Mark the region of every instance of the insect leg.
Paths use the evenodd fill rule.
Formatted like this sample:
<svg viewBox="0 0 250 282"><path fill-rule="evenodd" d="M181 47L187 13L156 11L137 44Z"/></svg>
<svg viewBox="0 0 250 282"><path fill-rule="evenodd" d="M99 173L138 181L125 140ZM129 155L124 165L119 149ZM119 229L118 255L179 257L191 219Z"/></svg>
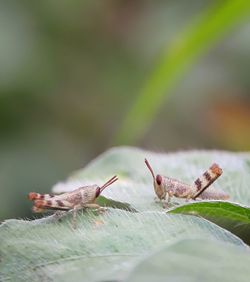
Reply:
<svg viewBox="0 0 250 282"><path fill-rule="evenodd" d="M164 200L160 200L161 204L162 202L162 206L164 209L168 208L168 201Z"/></svg>
<svg viewBox="0 0 250 282"><path fill-rule="evenodd" d="M56 196L54 199L48 200L35 200L34 202L34 206L39 209L44 209L61 210L68 210L72 209L72 205L66 201L62 200L56 199Z"/></svg>
<svg viewBox="0 0 250 282"><path fill-rule="evenodd" d="M167 208L168 208L169 204L171 200L171 194L168 192L166 192L166 194L165 198L160 200L164 209Z"/></svg>
<svg viewBox="0 0 250 282"><path fill-rule="evenodd" d="M194 200L196 199L192 197L194 196L192 194L188 194L190 195L187 195L186 200L184 201L189 202L190 199L194 199Z"/></svg>
<svg viewBox="0 0 250 282"><path fill-rule="evenodd" d="M202 176L195 180L194 185L196 189L197 192L192 195L191 199L195 199L206 189L223 173L222 169L216 164L214 163L208 170L204 172Z"/></svg>
<svg viewBox="0 0 250 282"><path fill-rule="evenodd" d="M105 209L99 205L95 203L87 203L89 204L85 204L81 207L86 208L91 208L99 210Z"/></svg>
<svg viewBox="0 0 250 282"><path fill-rule="evenodd" d="M100 212L106 211L106 208L105 207L101 207L101 206L95 203L87 203L89 204L84 204L80 206L79 205L73 208L73 217L72 224L74 229L76 229L76 223L77 211L84 208L88 208L95 209Z"/></svg>
<svg viewBox="0 0 250 282"><path fill-rule="evenodd" d="M100 207L101 206L95 203L89 203L87 204L83 204L82 207L85 208L92 208L99 209Z"/></svg>
<svg viewBox="0 0 250 282"><path fill-rule="evenodd" d="M74 207L73 209L73 213L72 222L73 229L76 229L76 224L77 214L78 208Z"/></svg>
<svg viewBox="0 0 250 282"><path fill-rule="evenodd" d="M108 209L106 207L102 207L99 205L95 203L88 203L90 204L85 204L81 207L85 208L89 208L96 209L96 211L100 212L104 212Z"/></svg>
<svg viewBox="0 0 250 282"><path fill-rule="evenodd" d="M169 198L168 201L169 203L171 199L174 195L174 193L171 189L168 193Z"/></svg>
<svg viewBox="0 0 250 282"><path fill-rule="evenodd" d="M155 196L154 199L155 203L161 203L162 202L161 198L160 200L158 196Z"/></svg>
<svg viewBox="0 0 250 282"><path fill-rule="evenodd" d="M66 215L69 211L67 211L57 210L53 215L56 220L60 221L60 219Z"/></svg>

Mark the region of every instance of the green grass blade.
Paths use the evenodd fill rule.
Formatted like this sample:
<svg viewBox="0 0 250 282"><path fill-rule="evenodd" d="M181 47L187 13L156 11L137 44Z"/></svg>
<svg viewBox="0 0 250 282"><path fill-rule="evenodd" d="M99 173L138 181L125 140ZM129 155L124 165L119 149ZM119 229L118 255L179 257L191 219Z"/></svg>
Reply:
<svg viewBox="0 0 250 282"><path fill-rule="evenodd" d="M231 0L229 1L218 1L216 5L207 9L203 14L198 16L187 29L177 36L171 47L166 50L161 57L152 74L145 84L131 109L128 113L121 128L116 137L115 143L120 144L124 143L129 144L135 143L145 132L152 121L155 115L165 100L166 96L170 94L170 90L178 81L183 73L189 69L196 61L200 56L207 52L209 48L226 34L231 31L233 27L244 19L249 14L250 8L250 0Z"/></svg>

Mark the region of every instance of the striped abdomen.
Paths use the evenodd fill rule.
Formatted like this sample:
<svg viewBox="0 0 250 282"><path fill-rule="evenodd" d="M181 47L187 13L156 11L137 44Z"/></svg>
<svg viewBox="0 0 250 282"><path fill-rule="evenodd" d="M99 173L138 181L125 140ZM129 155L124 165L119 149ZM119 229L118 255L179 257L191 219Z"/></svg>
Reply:
<svg viewBox="0 0 250 282"><path fill-rule="evenodd" d="M215 188L211 186L210 187L201 193L197 198L211 200L227 200L229 199L229 195L225 192L220 189Z"/></svg>

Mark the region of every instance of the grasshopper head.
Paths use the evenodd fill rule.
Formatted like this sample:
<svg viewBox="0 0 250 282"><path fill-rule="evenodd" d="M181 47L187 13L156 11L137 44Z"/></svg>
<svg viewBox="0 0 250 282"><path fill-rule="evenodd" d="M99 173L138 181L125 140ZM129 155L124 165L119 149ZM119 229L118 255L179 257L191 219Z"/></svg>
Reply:
<svg viewBox="0 0 250 282"><path fill-rule="evenodd" d="M152 168L149 163L147 159L145 159L145 163L149 170L153 178L153 183L155 192L157 196L160 200L163 199L165 199L166 195L166 190L164 184L164 180L162 176L158 174L155 178L155 175Z"/></svg>
<svg viewBox="0 0 250 282"><path fill-rule="evenodd" d="M116 181L118 180L117 176L114 176L109 180L102 186L101 187L97 186L95 196L96 199L101 193L104 189L112 184Z"/></svg>

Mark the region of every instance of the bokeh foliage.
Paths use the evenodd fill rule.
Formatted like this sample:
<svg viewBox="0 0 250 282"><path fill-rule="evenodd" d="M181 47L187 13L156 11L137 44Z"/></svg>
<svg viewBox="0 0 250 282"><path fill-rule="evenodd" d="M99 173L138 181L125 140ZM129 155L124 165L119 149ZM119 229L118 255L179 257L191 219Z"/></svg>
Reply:
<svg viewBox="0 0 250 282"><path fill-rule="evenodd" d="M176 0L164 1L82 1L48 0L36 2L29 0L0 1L0 185L0 220L15 217L32 217L26 197L27 193L31 191L49 192L52 185L67 176L69 172L83 166L114 143L117 135L123 135L119 142L126 143L132 136L138 146L165 151L183 148L212 148L236 150L249 150L250 139L249 122L249 51L250 46L248 9L243 9L245 1ZM139 99L136 115L130 113L140 92L146 93L148 88L154 95ZM161 78L158 90L150 90L152 85L158 85L158 77ZM129 119L133 122L128 123L124 129L124 121ZM155 109L155 113L149 110L149 106ZM180 41L188 44L180 46ZM139 119L137 115L142 115L144 119ZM167 91L160 91L163 86ZM139 122L139 128L135 126Z"/></svg>

